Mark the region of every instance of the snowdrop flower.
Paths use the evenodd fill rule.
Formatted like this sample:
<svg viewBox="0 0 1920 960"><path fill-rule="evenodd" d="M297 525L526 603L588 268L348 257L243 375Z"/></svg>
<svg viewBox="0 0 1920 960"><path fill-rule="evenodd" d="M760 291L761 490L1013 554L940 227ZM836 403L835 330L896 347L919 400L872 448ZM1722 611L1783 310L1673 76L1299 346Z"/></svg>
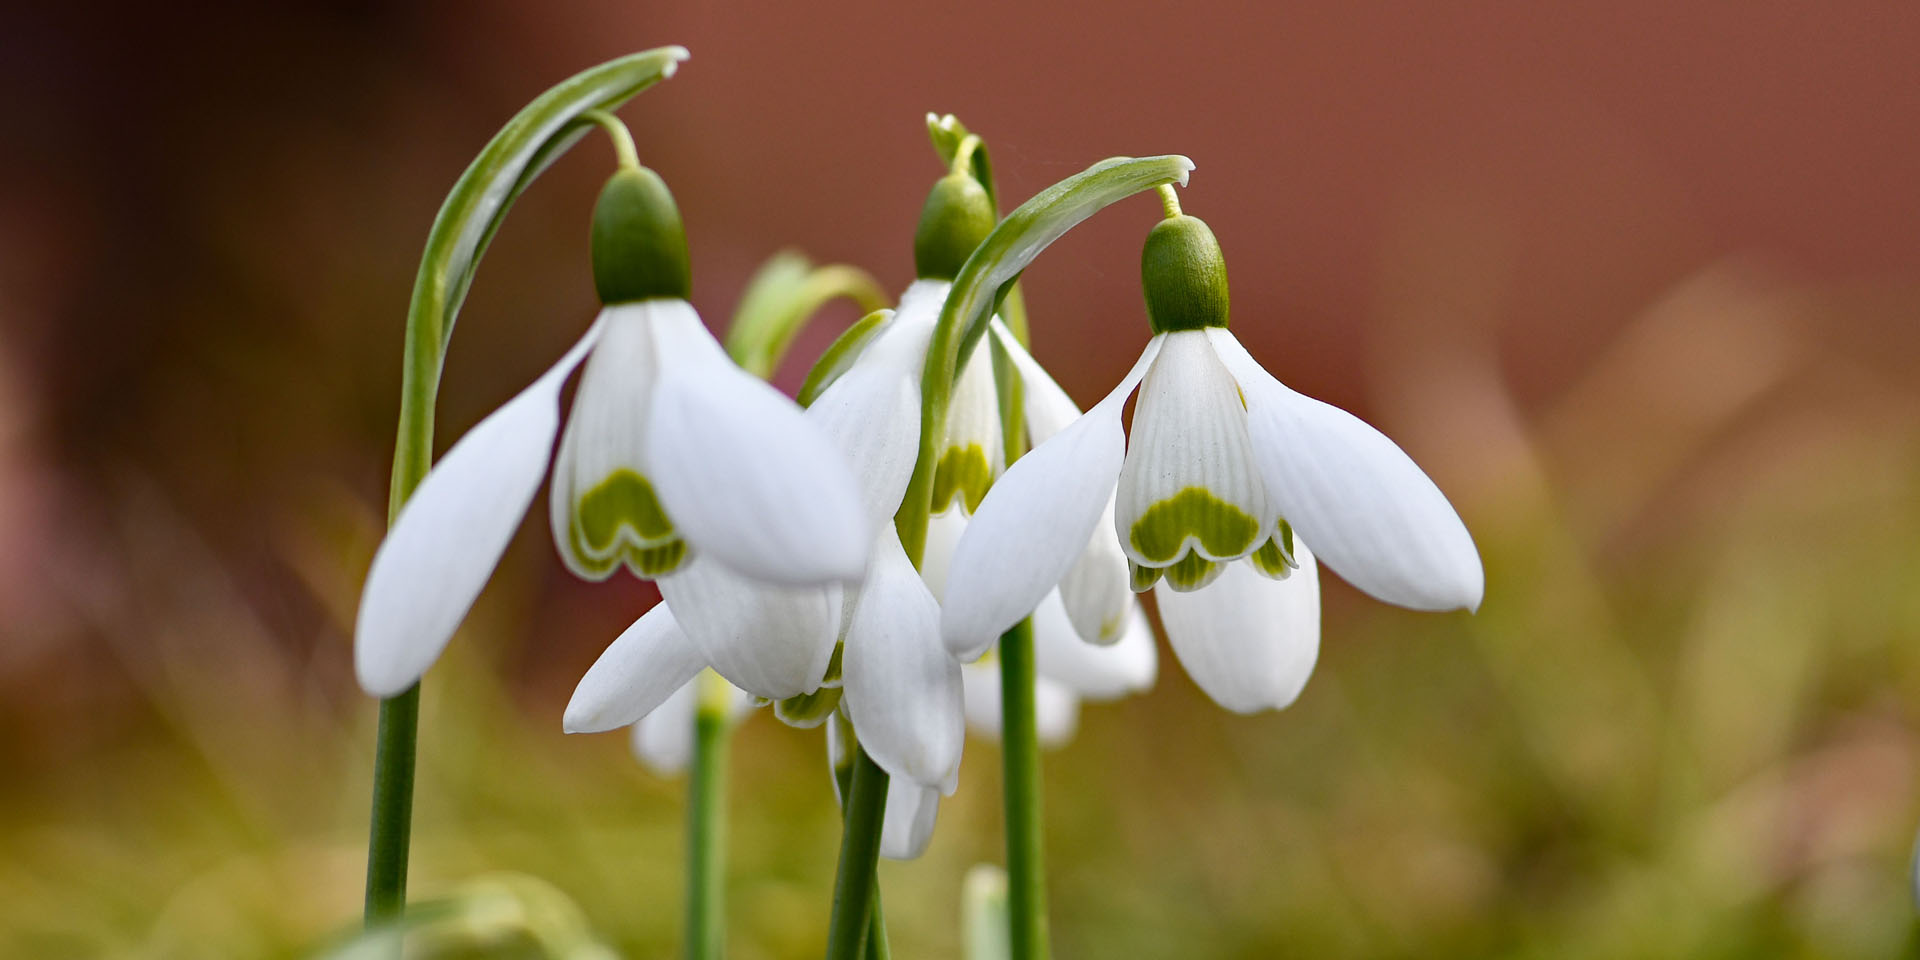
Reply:
<svg viewBox="0 0 1920 960"><path fill-rule="evenodd" d="M814 584L862 576L874 526L859 501L854 475L825 432L784 395L733 365L686 300L690 285L684 233L672 197L653 171L629 166L610 179L596 206L592 235L594 278L604 309L585 335L550 370L461 438L420 484L376 553L361 600L356 629L356 670L363 689L382 697L408 689L436 659L489 577L548 471L563 383L576 366L586 363L566 430L552 464L552 530L563 560L579 577L602 581L622 566L646 579L705 564L782 584Z"/></svg>
<svg viewBox="0 0 1920 960"><path fill-rule="evenodd" d="M565 715L568 732L588 732L624 726L652 713L707 665L749 693L774 702L783 720L798 726L816 726L840 708L853 720L868 754L895 779L952 791L964 739L959 668L940 641L938 605L903 550L892 522L913 471L919 448L919 383L927 345L947 284L921 279L908 288L895 312L877 327L852 363L804 412L805 422L829 438L858 480L861 527L875 532L865 575L857 584L798 587L767 584L698 557L659 581L664 600L618 639L583 678Z"/></svg>
<svg viewBox="0 0 1920 960"><path fill-rule="evenodd" d="M1098 534L1125 552L1133 590L1156 589L1171 646L1196 681L1220 704L1238 712L1281 707L1293 701L1311 669L1318 644L1317 555L1359 589L1388 602L1420 610L1478 608L1484 575L1472 538L1443 494L1396 444L1350 413L1296 393L1269 375L1229 333L1225 266L1217 241L1203 222L1184 215L1169 195L1169 216L1153 229L1142 255L1143 282L1153 338L1123 381L1091 410L1016 462L988 493L956 548L947 582L941 630L950 650L976 650L1026 615L1075 568L1091 534ZM1121 428L1122 407L1137 385L1140 391L1129 438Z"/></svg>

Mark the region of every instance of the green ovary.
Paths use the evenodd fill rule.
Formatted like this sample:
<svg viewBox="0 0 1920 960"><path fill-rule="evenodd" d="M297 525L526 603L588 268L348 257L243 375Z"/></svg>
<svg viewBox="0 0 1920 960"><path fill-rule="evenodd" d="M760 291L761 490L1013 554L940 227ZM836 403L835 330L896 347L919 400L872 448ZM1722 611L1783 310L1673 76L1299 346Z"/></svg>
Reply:
<svg viewBox="0 0 1920 960"><path fill-rule="evenodd" d="M1133 524L1130 531L1131 544L1139 558L1157 567L1171 564L1189 552L1189 539L1194 540L1210 556L1225 559L1243 557L1253 548L1259 529L1258 521L1239 508L1222 500L1204 488L1192 485L1149 507Z"/></svg>
<svg viewBox="0 0 1920 960"><path fill-rule="evenodd" d="M992 482L991 469L987 456L978 444L971 444L964 448L951 447L943 452L936 467L932 498L932 510L937 513L946 511L956 497L961 497L968 514L976 510Z"/></svg>
<svg viewBox="0 0 1920 960"><path fill-rule="evenodd" d="M631 469L617 469L578 499L570 527L572 552L575 560L591 574L604 578L623 562L638 576L651 579L677 570L689 554L685 541L679 538L647 479Z"/></svg>

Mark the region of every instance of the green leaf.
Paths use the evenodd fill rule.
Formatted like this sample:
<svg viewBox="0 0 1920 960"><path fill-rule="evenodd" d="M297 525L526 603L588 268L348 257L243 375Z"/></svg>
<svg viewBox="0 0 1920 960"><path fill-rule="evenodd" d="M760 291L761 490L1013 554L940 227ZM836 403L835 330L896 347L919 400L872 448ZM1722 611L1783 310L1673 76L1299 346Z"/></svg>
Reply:
<svg viewBox="0 0 1920 960"><path fill-rule="evenodd" d="M728 353L740 366L765 380L772 376L797 335L825 304L842 297L853 300L866 313L887 307L889 300L876 281L864 271L848 265L812 266L805 256L793 251L783 251L770 258L752 278L728 328L725 342Z"/></svg>
<svg viewBox="0 0 1920 960"><path fill-rule="evenodd" d="M804 407L808 406L851 366L860 353L878 332L879 328L891 315L891 311L881 310L869 314L843 332L823 353L809 372L797 395L797 402Z"/></svg>
<svg viewBox="0 0 1920 960"><path fill-rule="evenodd" d="M588 110L613 110L647 87L671 75L689 55L685 47L668 46L631 55L585 70L542 94L505 125L464 172L445 201L430 232L409 306L401 419L390 502L390 516L394 516L430 467L433 406L445 349L479 260L512 204L541 172L585 134L592 123L581 116Z"/></svg>

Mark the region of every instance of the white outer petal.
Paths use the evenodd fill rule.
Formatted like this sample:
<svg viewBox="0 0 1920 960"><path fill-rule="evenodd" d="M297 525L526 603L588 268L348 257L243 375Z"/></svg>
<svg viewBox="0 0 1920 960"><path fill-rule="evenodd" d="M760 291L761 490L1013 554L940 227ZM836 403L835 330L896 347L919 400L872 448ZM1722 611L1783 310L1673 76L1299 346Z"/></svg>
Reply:
<svg viewBox="0 0 1920 960"><path fill-rule="evenodd" d="M999 742L1003 733L1000 664L995 661L963 665L966 722L969 728L977 734ZM1043 747L1057 748L1069 743L1077 730L1080 699L1071 689L1044 676L1036 675L1035 698L1037 740Z"/></svg>
<svg viewBox="0 0 1920 960"><path fill-rule="evenodd" d="M910 860L918 858L925 850L935 826L940 798L938 790L902 780L894 780L889 787L883 818L880 855L893 860Z"/></svg>
<svg viewBox="0 0 1920 960"><path fill-rule="evenodd" d="M646 459L661 505L695 552L706 552L741 573L769 582L806 584L859 579L871 533L847 459L817 424L805 418L793 400L733 364L686 302L659 299L644 304L652 309L659 377L646 430Z"/></svg>
<svg viewBox="0 0 1920 960"><path fill-rule="evenodd" d="M1114 498L1111 492L1101 518L1082 553L1060 582L1059 589L1067 611L1081 637L1092 643L1112 643L1118 639L1134 604L1126 556L1117 538L1108 533L1114 529ZM996 317L989 328L1010 357L1021 381L1029 443L1037 446L1080 417L1080 409Z"/></svg>
<svg viewBox="0 0 1920 960"><path fill-rule="evenodd" d="M1122 382L1088 413L1014 463L988 493L957 546L948 574L941 632L949 650L966 662L979 658L1000 634L1028 615L1071 569L1089 540L1114 489L1126 448L1120 417L1125 400L1157 353L1163 338L1155 336Z"/></svg>
<svg viewBox="0 0 1920 960"><path fill-rule="evenodd" d="M1195 592L1176 592L1162 583L1154 586L1162 621L1175 654L1197 685L1221 706L1241 714L1287 707L1301 694L1317 660L1320 626L1320 600L1317 565L1303 539L1295 538L1295 555L1300 567L1283 580L1272 580L1256 572L1248 561L1230 562L1217 580Z"/></svg>
<svg viewBox="0 0 1920 960"><path fill-rule="evenodd" d="M1484 592L1484 571L1470 533L1444 495L1406 453L1383 434L1350 413L1287 388L1262 368L1227 330L1215 328L1207 332L1246 398L1256 457L1271 498L1301 538L1311 543L1325 563L1357 588L1384 601L1419 610L1477 609Z"/></svg>
<svg viewBox="0 0 1920 960"><path fill-rule="evenodd" d="M410 688L439 656L478 595L521 522L545 474L559 420L558 399L563 382L595 342L602 328L597 321L558 363L464 435L431 470L407 502L375 554L362 593L355 628L355 669L361 688L372 695L389 698Z"/></svg>
<svg viewBox="0 0 1920 960"><path fill-rule="evenodd" d="M826 672L839 631L841 589L834 585L805 587L768 584L744 577L708 556L695 555L680 570L657 581L664 600L685 633L715 670L736 686L761 697L778 700L817 690Z"/></svg>
<svg viewBox="0 0 1920 960"><path fill-rule="evenodd" d="M629 627L600 655L580 681L564 713L563 728L566 733L589 733L610 730L634 723L656 709L677 689L688 684L706 665L706 659L682 630L668 606L660 602Z"/></svg>
<svg viewBox="0 0 1920 960"><path fill-rule="evenodd" d="M694 746L696 714L699 682L697 678L676 688L665 701L632 725L630 747L636 759L653 772L665 776L680 774L688 767Z"/></svg>
<svg viewBox="0 0 1920 960"><path fill-rule="evenodd" d="M905 554L891 525L876 540L868 576L855 599L844 643L843 664L843 704L860 743L877 764L891 775L936 787L950 780L959 763L964 739L960 670L939 640L939 607Z"/></svg>
<svg viewBox="0 0 1920 960"><path fill-rule="evenodd" d="M919 451L920 413L920 382L930 325L897 314L855 362L805 410L806 418L819 426L845 458L857 483L869 530L877 530L895 515L908 485Z"/></svg>
<svg viewBox="0 0 1920 960"><path fill-rule="evenodd" d="M1112 700L1151 689L1157 675L1157 651L1149 624L1138 604L1131 604L1123 619L1124 627L1117 642L1104 647L1086 643L1073 627L1056 592L1043 601L1032 617L1037 671L1044 678L1057 682L1089 701Z"/></svg>
<svg viewBox="0 0 1920 960"><path fill-rule="evenodd" d="M1037 446L1068 426L1082 414L1070 397L1018 341L996 315L990 322L990 330L1009 356L1022 382L1023 407L1030 445Z"/></svg>

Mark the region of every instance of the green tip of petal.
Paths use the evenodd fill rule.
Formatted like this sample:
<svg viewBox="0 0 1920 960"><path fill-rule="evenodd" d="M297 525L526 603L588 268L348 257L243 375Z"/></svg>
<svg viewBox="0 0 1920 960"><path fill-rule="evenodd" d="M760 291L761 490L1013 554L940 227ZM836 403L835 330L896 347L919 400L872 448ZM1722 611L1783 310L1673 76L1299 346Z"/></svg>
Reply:
<svg viewBox="0 0 1920 960"><path fill-rule="evenodd" d="M934 480L931 510L936 513L945 512L957 498L962 502L966 511L970 514L977 510L993 480L989 460L984 450L977 444L971 444L964 448L949 448L939 457Z"/></svg>
<svg viewBox="0 0 1920 960"><path fill-rule="evenodd" d="M1209 556L1226 559L1241 557L1253 549L1260 525L1252 516L1201 487L1192 486L1152 505L1132 524L1129 540L1136 555L1151 564L1162 565L1173 563L1189 548L1189 541L1198 544Z"/></svg>
<svg viewBox="0 0 1920 960"><path fill-rule="evenodd" d="M805 729L817 727L830 718L842 700L842 689L838 687L823 687L811 693L788 698L775 702L774 709L776 717L789 726Z"/></svg>
<svg viewBox="0 0 1920 960"><path fill-rule="evenodd" d="M1292 529L1285 520L1281 520L1275 533L1248 557L1258 572L1272 579L1285 580L1299 565L1295 558Z"/></svg>

